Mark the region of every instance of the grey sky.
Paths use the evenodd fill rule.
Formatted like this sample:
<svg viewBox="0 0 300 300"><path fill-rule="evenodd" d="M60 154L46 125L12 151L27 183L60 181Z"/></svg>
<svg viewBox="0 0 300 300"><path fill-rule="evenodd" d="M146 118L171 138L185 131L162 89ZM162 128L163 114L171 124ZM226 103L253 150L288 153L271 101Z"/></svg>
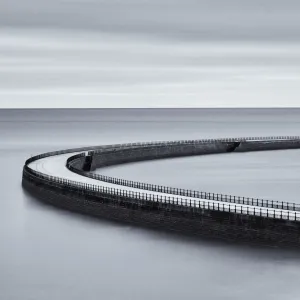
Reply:
<svg viewBox="0 0 300 300"><path fill-rule="evenodd" d="M213 0L207 1L185 0L154 0L150 1L132 0L51 0L14 0L6 1L0 0L0 107L117 107L198 106L202 107L233 106L299 106L300 86L300 1L269 1Z"/></svg>
<svg viewBox="0 0 300 300"><path fill-rule="evenodd" d="M112 33L151 35L155 37L185 39L190 40L217 39L236 39L240 40L248 39L299 40L300 18L300 4L298 0L254 0L250 1L242 0L50 0L0 0L0 25L5 26L49 27L58 29L91 30Z"/></svg>

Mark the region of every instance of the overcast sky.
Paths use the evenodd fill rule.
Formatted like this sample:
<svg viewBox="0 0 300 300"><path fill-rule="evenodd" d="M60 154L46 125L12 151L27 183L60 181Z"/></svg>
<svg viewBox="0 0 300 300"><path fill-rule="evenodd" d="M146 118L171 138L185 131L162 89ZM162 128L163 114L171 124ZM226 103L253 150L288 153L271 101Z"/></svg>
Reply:
<svg viewBox="0 0 300 300"><path fill-rule="evenodd" d="M0 0L0 107L221 107L300 106L300 1L262 0L252 1L230 0L150 0L22 0Z"/></svg>

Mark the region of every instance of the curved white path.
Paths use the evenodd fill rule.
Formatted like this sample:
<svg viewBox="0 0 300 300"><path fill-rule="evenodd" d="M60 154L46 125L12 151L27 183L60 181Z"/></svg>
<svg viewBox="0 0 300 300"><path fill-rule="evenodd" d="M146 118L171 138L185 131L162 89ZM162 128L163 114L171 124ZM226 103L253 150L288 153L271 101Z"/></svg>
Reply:
<svg viewBox="0 0 300 300"><path fill-rule="evenodd" d="M66 162L68 158L82 152L76 152L65 154L57 155L39 159L29 164L28 167L34 170L47 175L54 176L82 183L92 184L98 186L113 188L134 192L138 192L142 195L153 195L161 197L169 197L175 200L187 200L187 205L190 206L190 203L194 203L201 207L205 202L205 207L213 208L213 204L216 208L219 202L220 208L224 206L225 210L229 211L229 207L233 211L236 209L238 213L246 214L259 215L259 213L265 214L269 213L273 217L280 219L295 220L300 221L300 212L291 211L283 209L274 209L248 205L223 202L214 200L202 199L158 192L139 189L105 182L90 178L71 172L66 166Z"/></svg>

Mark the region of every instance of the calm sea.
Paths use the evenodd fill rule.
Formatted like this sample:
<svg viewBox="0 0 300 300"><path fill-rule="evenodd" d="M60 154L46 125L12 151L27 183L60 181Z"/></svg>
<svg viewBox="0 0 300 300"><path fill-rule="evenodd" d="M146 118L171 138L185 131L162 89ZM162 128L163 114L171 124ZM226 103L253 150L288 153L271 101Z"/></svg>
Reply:
<svg viewBox="0 0 300 300"><path fill-rule="evenodd" d="M285 250L246 247L228 243L188 238L85 217L42 205L21 189L21 174L24 161L31 155L48 151L79 146L139 141L186 139L216 137L282 135L300 135L300 109L221 110L145 109L117 110L0 110L0 159L2 170L0 174L1 196L0 225L0 300L35 299L42 300L65 299L120 299L124 300L143 299L272 299L299 300L300 254ZM213 155L136 163L103 169L101 173L130 179L200 190L299 202L300 149L273 152Z"/></svg>

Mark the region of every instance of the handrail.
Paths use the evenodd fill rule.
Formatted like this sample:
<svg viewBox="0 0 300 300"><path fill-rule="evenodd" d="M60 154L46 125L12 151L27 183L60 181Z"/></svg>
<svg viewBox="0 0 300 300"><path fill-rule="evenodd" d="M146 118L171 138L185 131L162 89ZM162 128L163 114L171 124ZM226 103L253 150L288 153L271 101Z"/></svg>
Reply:
<svg viewBox="0 0 300 300"><path fill-rule="evenodd" d="M141 205L158 205L176 208L181 211L186 211L187 208L197 209L201 209L239 214L245 214L249 215L276 219L296 221L300 221L300 213L266 208L259 208L228 203L223 203L206 200L198 200L186 198L182 198L153 195L125 190L78 182L54 176L47 175L37 171L33 170L26 165L24 167L24 173L30 176L30 175L56 185L62 188L71 188L75 191L88 193L86 194L107 195L116 196L116 201L123 202L127 198L128 202L132 204L132 200L135 200L134 204Z"/></svg>
<svg viewBox="0 0 300 300"><path fill-rule="evenodd" d="M262 207L272 208L277 209L282 209L296 211L300 211L300 204L288 202L273 200L264 199L249 197L230 195L218 193L199 191L165 186L129 180L97 174L90 172L86 172L80 169L73 166L73 161L78 158L78 155L74 155L76 156L69 157L66 163L66 167L71 171L83 176L93 179L109 183L145 190L177 195L210 200L240 204ZM104 152L108 153L111 151L107 150Z"/></svg>

